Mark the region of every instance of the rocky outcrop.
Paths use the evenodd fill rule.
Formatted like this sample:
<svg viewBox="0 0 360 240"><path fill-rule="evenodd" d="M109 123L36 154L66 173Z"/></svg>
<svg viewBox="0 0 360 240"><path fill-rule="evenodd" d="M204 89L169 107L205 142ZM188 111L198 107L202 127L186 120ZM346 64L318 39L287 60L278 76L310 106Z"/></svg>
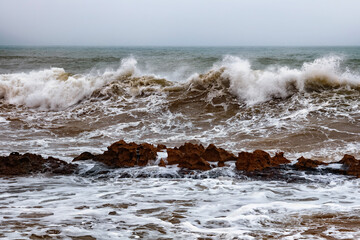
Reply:
<svg viewBox="0 0 360 240"><path fill-rule="evenodd" d="M329 164L316 160L307 159L303 157L300 157L297 162L298 163L294 164L294 167L299 170L313 170L319 166L322 165L327 165Z"/></svg>
<svg viewBox="0 0 360 240"><path fill-rule="evenodd" d="M289 163L291 162L283 156L283 153L278 153L273 157L270 156L267 152L260 150L256 150L252 153L246 152L240 152L237 159L236 164L236 169L239 170L250 172L255 171L261 171L267 168L274 167L279 166L277 165Z"/></svg>
<svg viewBox="0 0 360 240"><path fill-rule="evenodd" d="M358 160L353 156L345 154L344 157L337 163L343 164L343 169L345 174L348 175L352 175L357 177L360 178L360 161Z"/></svg>
<svg viewBox="0 0 360 240"><path fill-rule="evenodd" d="M283 152L277 153L272 158L268 152L257 150L253 152L240 152L237 157L232 153L211 144L206 148L200 144L186 143L178 148L168 148L164 145L159 145L155 146L147 143L137 144L133 142L127 143L122 140L111 144L103 154L95 155L86 151L74 158L73 162L91 160L102 163L110 168L122 168L138 166L144 166L156 163L161 167L165 167L168 165L177 165L183 172L187 174L189 170L194 170L205 171L215 168L228 167L232 165L226 162L234 161L239 174L249 177L265 180L272 179L291 181L298 179L298 177L291 177L288 173L291 172L310 171L314 174L342 174L360 177L360 161L353 156L349 155L345 155L337 164L342 164L342 167L315 160L300 157L295 164L291 165L289 160L285 158ZM72 174L78 172L78 165L69 163L52 157L44 158L40 155L28 153L24 154L12 153L8 156L0 157L0 175L20 175L36 173ZM100 165L96 165L93 169L89 170L89 174L100 174L109 172L111 170ZM161 159L157 161L157 152L167 150L167 158ZM214 170L211 174L218 174ZM288 174L283 174L286 170Z"/></svg>
<svg viewBox="0 0 360 240"><path fill-rule="evenodd" d="M273 158L272 157L271 164L273 166L278 166L278 165L291 163L292 162L284 157L284 153L282 152L278 152L278 154L277 152Z"/></svg>
<svg viewBox="0 0 360 240"><path fill-rule="evenodd" d="M236 159L235 155L221 148L217 148L215 145L211 144L205 149L202 145L194 144L190 143L186 143L178 148L171 149L167 148L168 157L167 161L169 165L178 164L178 166L192 170L210 170L211 166L209 162L218 162L218 167L226 166L224 162L229 161L235 161Z"/></svg>
<svg viewBox="0 0 360 240"><path fill-rule="evenodd" d="M234 154L230 153L225 150L221 148L217 148L214 144L210 144L201 155L206 161L213 162L219 162L234 161L236 160L236 156Z"/></svg>
<svg viewBox="0 0 360 240"><path fill-rule="evenodd" d="M158 165L160 167L166 167L166 164L164 160L162 159L161 159Z"/></svg>
<svg viewBox="0 0 360 240"><path fill-rule="evenodd" d="M149 160L155 160L157 156L158 149L152 145L147 143L137 144L133 142L127 143L122 140L117 142L116 142L109 146L107 151L102 154L98 155L93 155L85 152L80 155L73 160L75 161L86 160L91 159L98 162L101 162L108 166L112 168L118 168L140 166L144 166L148 164Z"/></svg>
<svg viewBox="0 0 360 240"><path fill-rule="evenodd" d="M92 154L88 152L84 152L82 153L78 156L73 159L73 161L77 161L88 160L93 159L95 156Z"/></svg>
<svg viewBox="0 0 360 240"><path fill-rule="evenodd" d="M4 156L0 157L0 175L23 175L35 173L42 173L65 174L71 174L77 172L77 165L68 163L64 161L51 157L46 159L39 155L29 153L21 154L16 152L12 152L9 156Z"/></svg>
<svg viewBox="0 0 360 240"><path fill-rule="evenodd" d="M190 154L185 154L182 160L177 167L186 168L190 170L203 170L201 171L209 170L211 169L210 164L200 156L198 154L194 153Z"/></svg>
<svg viewBox="0 0 360 240"><path fill-rule="evenodd" d="M178 164L178 167L190 169L188 170L210 170L211 168L209 163L203 158L202 159L202 155L205 151L204 147L201 145L194 144L188 143L186 143L178 148L171 149L167 149L168 158L167 159L168 165Z"/></svg>

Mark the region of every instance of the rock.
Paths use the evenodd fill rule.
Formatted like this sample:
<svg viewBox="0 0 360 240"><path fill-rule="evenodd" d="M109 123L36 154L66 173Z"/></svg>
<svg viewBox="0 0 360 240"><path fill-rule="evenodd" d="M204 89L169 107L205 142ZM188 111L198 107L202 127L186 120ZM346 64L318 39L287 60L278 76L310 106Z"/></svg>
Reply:
<svg viewBox="0 0 360 240"><path fill-rule="evenodd" d="M21 154L14 152L8 156L4 156L0 157L0 175L22 175L36 173L42 173L65 174L71 174L77 171L77 164L70 164L64 161L51 157L45 159L40 155L33 154L29 153Z"/></svg>
<svg viewBox="0 0 360 240"><path fill-rule="evenodd" d="M338 163L342 164L348 167L350 166L359 164L359 160L356 160L354 156L346 154L344 156Z"/></svg>
<svg viewBox="0 0 360 240"><path fill-rule="evenodd" d="M295 165L294 163L294 167L299 170L313 170L319 166L322 165L327 165L329 164L320 161L308 159L303 158L305 157L300 157L297 162Z"/></svg>
<svg viewBox="0 0 360 240"><path fill-rule="evenodd" d="M167 159L168 165L172 165L181 163L183 158L185 154L178 149L176 148L172 149L168 148L167 151L168 156Z"/></svg>
<svg viewBox="0 0 360 240"><path fill-rule="evenodd" d="M204 153L205 150L204 147L200 144L201 145L189 143L185 143L185 144L179 147L179 150L184 153L188 155L190 155L194 153L200 156Z"/></svg>
<svg viewBox="0 0 360 240"><path fill-rule="evenodd" d="M89 160L94 158L95 156L92 154L88 152L84 152L82 153L78 156L73 159L73 161Z"/></svg>
<svg viewBox="0 0 360 240"><path fill-rule="evenodd" d="M280 153L276 153L274 157L272 157L271 164L272 166L276 166L282 164L287 164L291 162L291 161L287 159L284 157L284 153L282 152L278 152Z"/></svg>
<svg viewBox="0 0 360 240"><path fill-rule="evenodd" d="M225 162L221 161L219 161L217 165L217 167L224 167L225 166Z"/></svg>
<svg viewBox="0 0 360 240"><path fill-rule="evenodd" d="M139 145L133 142L127 143L122 140L117 142L116 142L109 146L107 151L102 154L94 156L92 159L95 161L101 162L110 167L115 168L130 167L139 166L143 166L147 165L149 160L155 160L157 156L157 148L150 144L144 143Z"/></svg>
<svg viewBox="0 0 360 240"><path fill-rule="evenodd" d="M166 167L166 164L164 160L162 159L161 159L158 165L160 167Z"/></svg>
<svg viewBox="0 0 360 240"><path fill-rule="evenodd" d="M343 167L345 171L345 174L350 175L351 175L355 176L359 178L360 176L360 161L354 158L356 157L349 155L345 154L344 157L337 163L343 164Z"/></svg>
<svg viewBox="0 0 360 240"><path fill-rule="evenodd" d="M158 144L157 147L157 151L160 151L163 150L168 148L166 146L162 144Z"/></svg>
<svg viewBox="0 0 360 240"><path fill-rule="evenodd" d="M205 150L203 146L201 145L194 144L190 143L186 143L178 148L176 148L176 147L172 149L168 148L167 151L168 156L167 159L168 165L179 164L183 162L186 156L188 160L190 158L188 157L194 155L201 156L204 152Z"/></svg>
<svg viewBox="0 0 360 240"><path fill-rule="evenodd" d="M257 171L261 171L266 168L273 167L275 167L281 164L285 164L291 162L284 157L283 158L283 153L276 153L276 154L272 159L271 157L267 152L260 150L256 150L252 153L246 152L241 152L238 154L238 158L236 162L236 166L237 170L247 171L248 172Z"/></svg>
<svg viewBox="0 0 360 240"><path fill-rule="evenodd" d="M178 167L186 168L190 170L209 170L211 169L210 164L197 154L196 153L192 153L190 154L186 154L183 158L181 162L179 163Z"/></svg>
<svg viewBox="0 0 360 240"><path fill-rule="evenodd" d="M221 148L217 148L214 144L210 144L202 154L201 157L210 162L217 162L234 161L236 160L236 156L234 154L230 153L225 150Z"/></svg>
<svg viewBox="0 0 360 240"><path fill-rule="evenodd" d="M238 155L238 159L236 162L236 168L237 170L241 170L249 172L254 171L260 171L266 168L271 166L271 158L269 154L261 150L256 150L252 153L246 152L240 152Z"/></svg>
<svg viewBox="0 0 360 240"><path fill-rule="evenodd" d="M190 143L185 143L185 144L179 147L179 149L177 148L171 149L167 149L168 158L167 159L168 165L178 164L178 167L185 168L192 170L210 170L211 168L210 164L204 159L200 156L205 152L204 146Z"/></svg>

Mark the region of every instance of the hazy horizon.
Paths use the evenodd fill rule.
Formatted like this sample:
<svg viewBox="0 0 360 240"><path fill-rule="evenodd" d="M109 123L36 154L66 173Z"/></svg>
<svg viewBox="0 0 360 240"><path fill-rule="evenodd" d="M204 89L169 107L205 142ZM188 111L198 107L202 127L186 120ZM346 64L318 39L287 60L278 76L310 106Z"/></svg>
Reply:
<svg viewBox="0 0 360 240"><path fill-rule="evenodd" d="M80 48L269 48L327 48L338 47L343 48L360 47L360 44L356 45L232 45L175 45L41 45L21 44L23 45L17 44L18 45L12 44L0 44L0 47L22 47L26 48L37 47L41 48L44 47L55 48L59 47Z"/></svg>
<svg viewBox="0 0 360 240"><path fill-rule="evenodd" d="M334 0L298 1L288 1L280 0L268 1L264 0L244 1L227 0L171 1L160 0L148 1L141 0L129 1L120 1L110 0L101 2L96 0L60 1L51 1L41 0L31 1L19 0L15 1L5 0L0 0L0 45L5 46L78 46L101 47L137 47L141 46L150 47L203 47L278 46L360 46L360 17L357 12L360 7L360 2L353 0L338 1Z"/></svg>

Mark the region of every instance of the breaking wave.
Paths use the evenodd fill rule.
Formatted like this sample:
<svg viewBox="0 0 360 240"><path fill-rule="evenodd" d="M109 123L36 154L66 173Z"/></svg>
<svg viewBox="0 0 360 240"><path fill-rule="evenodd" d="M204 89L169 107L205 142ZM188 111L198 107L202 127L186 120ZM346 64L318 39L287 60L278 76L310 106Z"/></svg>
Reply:
<svg viewBox="0 0 360 240"><path fill-rule="evenodd" d="M93 71L87 74L70 74L62 68L53 68L23 73L4 74L0 75L0 99L7 104L22 105L32 108L56 110L61 110L78 103L87 98L97 98L107 96L127 94L134 96L156 92L162 92L170 94L176 92L187 93L198 92L206 93L208 101L216 97L230 95L247 104L252 105L268 101L272 99L286 98L298 92L313 91L320 91L328 89L341 88L356 89L360 88L360 75L340 67L343 59L337 56L331 56L316 59L312 62L303 63L301 69L293 69L286 66L271 66L264 70L253 69L249 60L233 56L226 56L221 62L215 63L209 71L203 74L195 73L183 82L171 81L165 77L160 77L155 74L144 74L137 66L137 61L132 57L122 60L119 68L115 70L111 69Z"/></svg>

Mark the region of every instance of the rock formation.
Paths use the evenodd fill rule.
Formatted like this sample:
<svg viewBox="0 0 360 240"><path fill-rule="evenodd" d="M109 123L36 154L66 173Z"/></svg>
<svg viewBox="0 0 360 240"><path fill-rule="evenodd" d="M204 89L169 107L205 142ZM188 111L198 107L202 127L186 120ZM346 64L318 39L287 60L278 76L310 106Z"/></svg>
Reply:
<svg viewBox="0 0 360 240"><path fill-rule="evenodd" d="M250 172L255 171L261 171L266 168L275 167L281 164L284 164L289 163L291 162L284 157L283 158L283 153L277 153L274 157L270 158L272 157L266 152L261 150L256 150L252 153L246 152L240 152L237 159L236 164L236 169L239 170Z"/></svg>
<svg viewBox="0 0 360 240"><path fill-rule="evenodd" d="M147 143L137 144L133 142L129 143L121 140L110 145L104 153L97 155L85 152L74 158L73 162L91 160L102 163L110 168L122 168L138 166L145 166L149 164L154 164L157 159L157 152L166 150L168 156L158 162L158 166L165 167L168 165L176 165L185 171L190 170L195 170L206 171L213 168L231 166L225 162L235 162L238 173L247 176L264 179L287 179L286 177L282 177L284 170L309 171L320 174L329 173L350 175L360 178L360 161L350 155L346 155L336 164L342 164L341 168L334 168L327 163L320 161L300 157L294 165L290 164L289 160L285 158L283 152L277 153L272 158L268 152L257 150L253 152L240 152L237 157L232 153L211 144L206 148L200 144L185 143L178 148L168 148L164 145L159 145L155 146ZM21 175L35 173L71 174L77 172L79 166L51 157L46 159L39 155L28 153L24 154L12 153L8 156L0 157L0 175ZM97 171L100 173L105 171Z"/></svg>
<svg viewBox="0 0 360 240"><path fill-rule="evenodd" d="M327 165L329 164L319 161L315 160L307 159L303 157L300 157L297 162L294 166L296 169L301 170L313 170L319 166L322 165Z"/></svg>
<svg viewBox="0 0 360 240"><path fill-rule="evenodd" d="M80 155L73 160L75 161L86 160L91 159L95 161L101 162L110 167L113 168L131 167L138 166L143 166L147 165L149 160L155 160L157 156L158 149L152 145L147 143L137 144L133 142L127 143L122 140L117 142L116 142L109 146L107 151L102 154L98 155L93 155L89 153L85 152Z"/></svg>
<svg viewBox="0 0 360 240"><path fill-rule="evenodd" d="M360 178L360 161L358 160L353 156L345 154L344 157L337 163L343 164L343 168L345 172L345 174L350 175L356 176L356 177Z"/></svg>
<svg viewBox="0 0 360 240"><path fill-rule="evenodd" d="M45 159L40 155L33 154L29 153L21 154L14 152L7 156L0 156L0 175L23 175L35 173L42 173L65 174L71 174L77 172L77 165L68 163L64 161L51 157Z"/></svg>

